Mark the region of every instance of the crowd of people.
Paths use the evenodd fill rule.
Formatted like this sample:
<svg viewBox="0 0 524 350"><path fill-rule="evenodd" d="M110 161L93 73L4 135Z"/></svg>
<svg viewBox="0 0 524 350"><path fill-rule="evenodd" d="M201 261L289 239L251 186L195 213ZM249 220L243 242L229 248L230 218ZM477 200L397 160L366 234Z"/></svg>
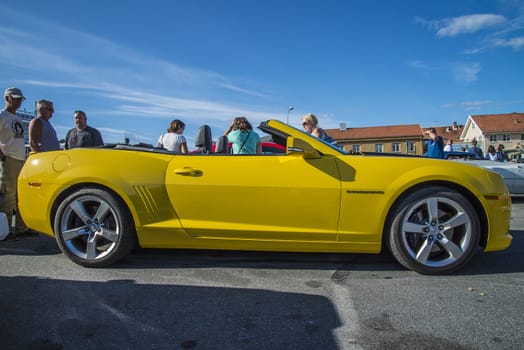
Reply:
<svg viewBox="0 0 524 350"><path fill-rule="evenodd" d="M427 145L427 152L424 153L424 156L432 158L445 159L445 152L449 152L453 150L453 140L449 140L447 144L445 145L442 137L438 135L435 128L430 128L425 131L425 134L431 137ZM503 162L509 160L504 150L505 148L503 144L499 144L497 148L493 145L489 145L485 157L482 149L478 145L477 139L473 139L469 148L462 147L461 151L471 153L475 159L483 159Z"/></svg>
<svg viewBox="0 0 524 350"><path fill-rule="evenodd" d="M262 154L262 144L259 135L253 129L252 125L245 116L240 116L233 119L231 123L224 133L231 147L231 154ZM167 132L159 136L156 147L165 149L177 153L188 153L187 141L183 134L186 125L180 119L176 119L171 122ZM305 131L310 134L329 143L335 142L324 130L318 126L318 119L314 114L308 113L302 119L302 125Z"/></svg>
<svg viewBox="0 0 524 350"><path fill-rule="evenodd" d="M7 223L14 223L12 230L5 240L14 241L26 237L34 237L39 235L27 227L21 216L17 215L17 179L26 158L26 149L23 122L16 112L26 98L20 88L14 87L8 87L4 92L5 107L0 114L0 212L6 213ZM36 105L37 116L30 121L28 129L28 141L31 152L46 152L60 149L60 144L56 131L50 121L54 112L53 102L42 98ZM73 115L75 127L68 131L65 141L65 149L103 145L103 140L99 131L87 125L87 117L84 111L75 111Z"/></svg>

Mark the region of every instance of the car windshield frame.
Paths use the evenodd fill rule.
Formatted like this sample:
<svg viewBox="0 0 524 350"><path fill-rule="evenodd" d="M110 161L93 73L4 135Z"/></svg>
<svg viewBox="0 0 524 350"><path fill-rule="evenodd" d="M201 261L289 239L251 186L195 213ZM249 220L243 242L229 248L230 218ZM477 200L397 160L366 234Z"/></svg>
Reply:
<svg viewBox="0 0 524 350"><path fill-rule="evenodd" d="M349 155L349 153L344 150L339 146L335 144L327 142L296 127L288 124L286 126L294 129L304 135L304 140L309 142L308 139L312 139L316 141L319 141L328 146L335 151L343 155ZM290 135L279 129L271 127L268 127L267 122L262 122L257 128L261 131L265 133L271 135L273 140L273 136L277 136L277 138L281 138L284 134L287 139ZM282 135L277 135L277 133L282 134ZM271 141L277 143L279 142Z"/></svg>

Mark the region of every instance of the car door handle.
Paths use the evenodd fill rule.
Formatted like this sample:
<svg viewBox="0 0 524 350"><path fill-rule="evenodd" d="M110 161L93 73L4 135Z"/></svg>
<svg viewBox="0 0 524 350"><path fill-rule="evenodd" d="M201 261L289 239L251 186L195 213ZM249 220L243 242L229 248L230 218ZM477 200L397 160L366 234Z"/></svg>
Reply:
<svg viewBox="0 0 524 350"><path fill-rule="evenodd" d="M200 170L189 167L185 167L183 168L175 169L174 172L176 174L187 176L192 176L197 177L202 176L203 172Z"/></svg>

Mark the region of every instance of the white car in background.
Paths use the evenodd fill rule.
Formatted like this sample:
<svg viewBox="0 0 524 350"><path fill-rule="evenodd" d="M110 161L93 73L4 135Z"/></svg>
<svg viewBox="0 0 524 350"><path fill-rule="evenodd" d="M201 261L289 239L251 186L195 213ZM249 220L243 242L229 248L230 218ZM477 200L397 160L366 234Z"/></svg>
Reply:
<svg viewBox="0 0 524 350"><path fill-rule="evenodd" d="M486 160L455 160L458 161L462 161L489 169L494 171L498 173L503 176L506 185L511 195L524 195L524 163L510 162L502 162Z"/></svg>

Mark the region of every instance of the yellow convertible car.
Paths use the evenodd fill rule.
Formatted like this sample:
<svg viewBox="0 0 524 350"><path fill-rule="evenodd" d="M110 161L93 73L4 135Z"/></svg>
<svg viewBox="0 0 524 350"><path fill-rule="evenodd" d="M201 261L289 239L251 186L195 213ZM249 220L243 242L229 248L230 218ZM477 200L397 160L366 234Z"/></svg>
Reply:
<svg viewBox="0 0 524 350"><path fill-rule="evenodd" d="M312 252L379 253L385 248L405 267L424 274L447 274L463 267L477 252L504 250L510 245L509 225L511 210L510 196L501 176L484 168L443 160L378 153L370 154L350 154L277 120L269 120L260 124L259 129L285 148L285 153L253 155L231 155L220 146L228 142L221 137L213 148L209 126L201 128L197 136L198 152L176 155L164 150L143 146L121 144L30 154L20 175L18 184L20 213L30 228L56 238L60 249L74 262L87 267L105 267L122 259L136 247Z"/></svg>

